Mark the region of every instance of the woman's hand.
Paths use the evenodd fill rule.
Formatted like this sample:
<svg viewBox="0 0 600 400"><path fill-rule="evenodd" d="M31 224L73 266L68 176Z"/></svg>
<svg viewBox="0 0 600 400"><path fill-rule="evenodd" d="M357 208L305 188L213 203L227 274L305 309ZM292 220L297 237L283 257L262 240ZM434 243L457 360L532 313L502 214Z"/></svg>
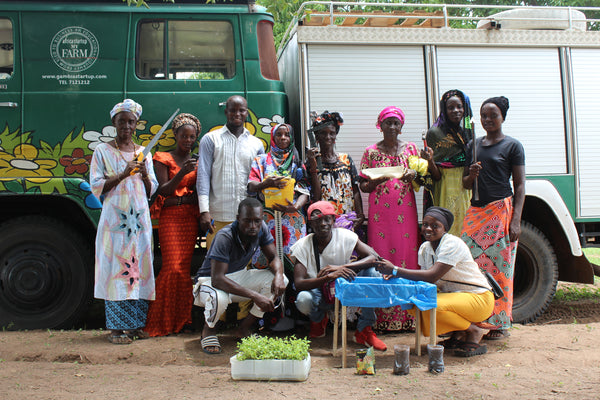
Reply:
<svg viewBox="0 0 600 400"><path fill-rule="evenodd" d="M390 178L383 176L385 177L375 178L377 179L372 179L368 177L361 177L362 180L359 185L361 190L366 193L370 193L374 191L379 185L384 183L390 179Z"/></svg>
<svg viewBox="0 0 600 400"><path fill-rule="evenodd" d="M412 169L408 169L404 174L400 180L405 183L407 184L412 182L416 177L417 176L417 172L416 171Z"/></svg>
<svg viewBox="0 0 600 400"><path fill-rule="evenodd" d="M393 275L393 272L395 268L394 264L388 260L379 258L379 260L374 263L374 265L378 272L379 272L384 275Z"/></svg>
<svg viewBox="0 0 600 400"><path fill-rule="evenodd" d="M509 238L511 242L517 241L519 239L521 231L521 227L520 220L515 220L517 219L513 218L510 223L509 226Z"/></svg>
<svg viewBox="0 0 600 400"><path fill-rule="evenodd" d="M273 205L273 209L277 211L279 211L283 213L287 213L292 214L298 211L294 203L286 199L286 200L288 204L287 205L275 204Z"/></svg>
<svg viewBox="0 0 600 400"><path fill-rule="evenodd" d="M424 148L426 149L421 150L420 154L420 158L422 158L428 161L429 162L433 160L433 155L434 153L432 148L428 147Z"/></svg>
<svg viewBox="0 0 600 400"><path fill-rule="evenodd" d="M137 171L136 172L141 174L142 179L147 179L148 177L148 173L145 162L143 161L139 161L141 162L136 162Z"/></svg>
<svg viewBox="0 0 600 400"><path fill-rule="evenodd" d="M133 160L128 162L127 163L127 164L123 174L124 177L128 177L128 176L132 175L132 171L134 173L138 173L139 171L138 167L139 163L135 160Z"/></svg>
<svg viewBox="0 0 600 400"><path fill-rule="evenodd" d="M275 187L273 188L283 189L287 184L287 179L289 178L282 176L271 175L266 177L263 181L262 184L263 189L266 188Z"/></svg>
<svg viewBox="0 0 600 400"><path fill-rule="evenodd" d="M196 170L197 166L197 160L193 158L190 158L184 162L182 169L183 170L185 175Z"/></svg>
<svg viewBox="0 0 600 400"><path fill-rule="evenodd" d="M469 177L470 179L474 179L478 177L479 175L480 170L482 169L481 162L479 161L475 163L474 163L469 166Z"/></svg>
<svg viewBox="0 0 600 400"><path fill-rule="evenodd" d="M306 155L307 160L310 166L311 170L316 171L317 169L317 163L316 158L320 156L321 156L320 151L318 147L314 147L307 150Z"/></svg>
<svg viewBox="0 0 600 400"><path fill-rule="evenodd" d="M357 213L357 217L352 220L353 222L353 230L355 230L360 227L362 226L365 221L365 215L362 213Z"/></svg>

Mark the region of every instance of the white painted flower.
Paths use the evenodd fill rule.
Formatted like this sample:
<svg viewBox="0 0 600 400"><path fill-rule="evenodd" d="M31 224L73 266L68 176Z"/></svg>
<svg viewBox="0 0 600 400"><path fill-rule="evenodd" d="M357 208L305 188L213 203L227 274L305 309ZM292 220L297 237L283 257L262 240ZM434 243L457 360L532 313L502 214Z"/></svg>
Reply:
<svg viewBox="0 0 600 400"><path fill-rule="evenodd" d="M83 139L89 141L88 148L93 151L99 144L108 142L112 140L116 137L116 130L114 126L106 126L102 129L102 133L95 131L86 131L83 135Z"/></svg>
<svg viewBox="0 0 600 400"><path fill-rule="evenodd" d="M278 124L284 123L285 122L283 117L279 115L273 115L272 119L264 118L259 118L258 120L258 124L262 125L261 131L264 133L269 134L271 133L271 129Z"/></svg>

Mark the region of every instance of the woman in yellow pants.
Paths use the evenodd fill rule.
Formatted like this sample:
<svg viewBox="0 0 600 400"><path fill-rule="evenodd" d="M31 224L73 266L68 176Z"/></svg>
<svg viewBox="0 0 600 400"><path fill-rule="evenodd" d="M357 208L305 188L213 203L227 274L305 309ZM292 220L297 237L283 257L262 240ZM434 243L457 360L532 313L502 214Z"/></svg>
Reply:
<svg viewBox="0 0 600 400"><path fill-rule="evenodd" d="M377 262L378 270L388 278L398 277L435 283L438 287L436 330L438 334L452 332L451 337L440 343L447 349L455 349L455 355L467 357L487 353L487 346L479 344L486 330L476 325L489 317L494 308L494 297L487 279L474 261L466 244L459 238L448 233L454 218L449 210L439 207L430 207L426 212L422 222L421 232L425 240L419 249L418 260L421 270L410 270L401 268L386 260ZM423 334L429 336L429 311L423 313Z"/></svg>

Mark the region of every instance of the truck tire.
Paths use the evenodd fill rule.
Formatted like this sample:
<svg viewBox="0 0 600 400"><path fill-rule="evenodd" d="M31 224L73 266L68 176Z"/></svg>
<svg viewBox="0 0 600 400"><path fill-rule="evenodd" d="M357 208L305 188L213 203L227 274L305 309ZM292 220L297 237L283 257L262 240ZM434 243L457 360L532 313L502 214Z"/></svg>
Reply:
<svg viewBox="0 0 600 400"><path fill-rule="evenodd" d="M93 269L93 254L90 244L85 241L79 233L56 219L42 216L27 216L12 219L0 225L0 327L6 329L70 328L86 311L92 297Z"/></svg>
<svg viewBox="0 0 600 400"><path fill-rule="evenodd" d="M547 309L555 294L558 275L558 267L555 253L552 246L544 234L534 226L526 221L521 222L521 232L517 252L514 281L513 314L513 322L524 323L532 322L536 319Z"/></svg>

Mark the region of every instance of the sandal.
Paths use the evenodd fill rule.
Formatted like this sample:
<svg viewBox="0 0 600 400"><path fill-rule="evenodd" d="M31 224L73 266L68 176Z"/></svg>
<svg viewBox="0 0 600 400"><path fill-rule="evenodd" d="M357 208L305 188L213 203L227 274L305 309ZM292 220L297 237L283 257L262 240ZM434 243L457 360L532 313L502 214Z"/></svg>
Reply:
<svg viewBox="0 0 600 400"><path fill-rule="evenodd" d="M125 331L125 333L130 339L135 340L141 340L146 339L150 337L149 333L148 333L141 329L134 329L136 330Z"/></svg>
<svg viewBox="0 0 600 400"><path fill-rule="evenodd" d="M114 334L109 334L108 339L109 342L113 344L131 344L133 340L127 335L127 334L123 333L122 334L112 335Z"/></svg>
<svg viewBox="0 0 600 400"><path fill-rule="evenodd" d="M481 355L487 353L487 345L481 345L477 343L473 342L462 342L461 346L454 350L454 355L462 357L469 357L477 355Z"/></svg>
<svg viewBox="0 0 600 400"><path fill-rule="evenodd" d="M203 351L207 354L220 354L222 350L221 347L220 343L216 335L212 335L201 339L201 346ZM213 348L213 351L212 351L208 349Z"/></svg>
<svg viewBox="0 0 600 400"><path fill-rule="evenodd" d="M485 335L483 337L484 340L501 340L510 337L510 332L504 329L499 329L501 330L491 330Z"/></svg>
<svg viewBox="0 0 600 400"><path fill-rule="evenodd" d="M436 344L441 345L446 349L449 350L460 348L465 342L457 339L453 337L451 337Z"/></svg>

